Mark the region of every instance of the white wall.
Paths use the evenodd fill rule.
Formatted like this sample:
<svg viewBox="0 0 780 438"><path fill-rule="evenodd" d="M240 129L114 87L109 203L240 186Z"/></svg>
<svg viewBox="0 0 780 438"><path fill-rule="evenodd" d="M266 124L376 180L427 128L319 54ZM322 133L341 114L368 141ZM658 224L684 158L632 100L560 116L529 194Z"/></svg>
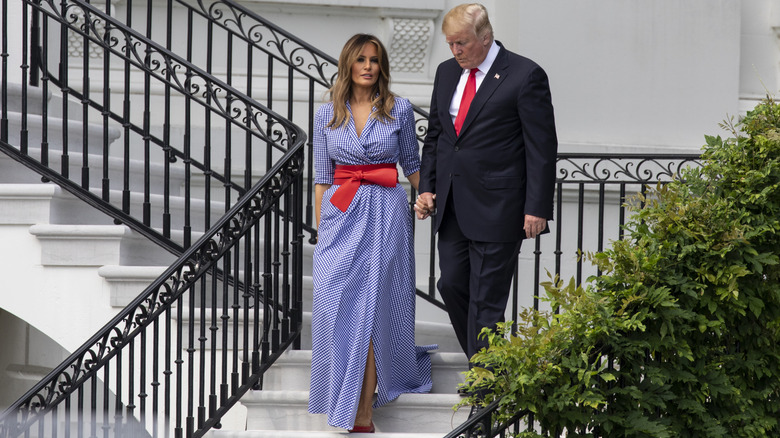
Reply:
<svg viewBox="0 0 780 438"><path fill-rule="evenodd" d="M780 2L773 0L747 0L742 2L740 61L740 96L742 109L750 109L762 98L768 93L777 95L780 90L780 41L777 36L780 32Z"/></svg>
<svg viewBox="0 0 780 438"><path fill-rule="evenodd" d="M698 150L704 142L703 135L717 131L717 124L727 113L736 114L738 104L740 36L740 2L736 0L635 1L613 0L557 0L541 2L523 1L497 2L495 18L498 38L508 47L535 60L545 68L550 78L559 135L563 150L589 152L592 145L636 146Z"/></svg>
<svg viewBox="0 0 780 438"><path fill-rule="evenodd" d="M35 328L5 310L0 309L0 332L2 336L0 343L0 413L8 407L68 356L67 352L58 344Z"/></svg>

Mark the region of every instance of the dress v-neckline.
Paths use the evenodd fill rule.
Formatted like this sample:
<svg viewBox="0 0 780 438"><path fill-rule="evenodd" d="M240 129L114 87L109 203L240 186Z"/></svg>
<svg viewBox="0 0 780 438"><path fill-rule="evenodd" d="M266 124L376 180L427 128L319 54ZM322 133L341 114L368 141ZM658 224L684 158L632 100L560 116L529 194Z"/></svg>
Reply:
<svg viewBox="0 0 780 438"><path fill-rule="evenodd" d="M370 125L372 120L371 114L375 113L373 105L368 115L360 132L359 133L355 117L350 104L348 100L346 104L348 110L350 114L350 120L353 132L358 140L362 143L363 134Z"/></svg>
<svg viewBox="0 0 780 438"><path fill-rule="evenodd" d="M362 139L362 135L365 131L366 127L367 127L370 116L366 120L362 129L358 133L358 129L356 121L353 114L352 119L354 132L359 139Z"/></svg>

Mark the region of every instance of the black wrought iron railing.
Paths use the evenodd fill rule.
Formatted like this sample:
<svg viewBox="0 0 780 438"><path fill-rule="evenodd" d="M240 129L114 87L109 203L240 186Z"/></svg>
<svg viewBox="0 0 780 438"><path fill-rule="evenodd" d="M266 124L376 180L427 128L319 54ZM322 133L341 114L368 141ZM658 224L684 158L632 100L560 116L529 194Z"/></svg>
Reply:
<svg viewBox="0 0 780 438"><path fill-rule="evenodd" d="M168 436L200 437L216 425L242 395L258 385L263 374L284 350L300 340L302 320L301 311L301 250L303 235L301 228L302 182L303 147L299 142L205 234L154 282L104 327L7 410L0 419L0 438L27 436L32 432L39 437L108 435L117 437ZM230 273L235 282L219 281L219 271ZM277 214L283 208L293 214L285 218ZM273 239L282 245L265 245Z"/></svg>
<svg viewBox="0 0 780 438"><path fill-rule="evenodd" d="M520 306L539 309L540 282L547 280L547 273L565 279L574 278L577 284L582 284L589 276L601 274L596 268L582 258L580 254L602 252L610 242L623 239L623 226L631 211L632 198L647 192L648 187L669 182L679 174L683 167L700 166L699 154L623 154L569 153L558 155L555 201L555 218L550 224L551 233L523 243L513 288L512 301L512 314L517 316Z"/></svg>
<svg viewBox="0 0 780 438"><path fill-rule="evenodd" d="M533 429L532 412L525 410L520 410L511 418L507 421L503 422L496 421L500 400L496 400L480 410L472 417L449 433L443 438L479 438L517 436L520 432Z"/></svg>
<svg viewBox="0 0 780 438"><path fill-rule="evenodd" d="M8 17L9 0L2 0L2 108L0 114L0 149L47 180L56 183L110 217L136 230L180 257L164 273L90 339L0 416L0 437L115 436L204 436L249 389L257 386L264 372L288 346L299 346L302 325L304 132L285 118L82 0L32 0L21 2L21 17ZM8 41L20 41L26 60L17 70L8 66ZM21 20L22 35L9 35L9 19ZM131 102L126 92L138 86L143 103ZM112 84L119 84L120 108L113 106ZM194 129L189 121L202 116L206 129ZM8 98L10 88L18 87L18 100ZM177 114L183 117L181 126L169 119ZM30 36L40 34L40 47ZM88 55L98 53L99 63ZM116 138L122 147L111 147ZM9 84L11 75L20 79Z"/></svg>

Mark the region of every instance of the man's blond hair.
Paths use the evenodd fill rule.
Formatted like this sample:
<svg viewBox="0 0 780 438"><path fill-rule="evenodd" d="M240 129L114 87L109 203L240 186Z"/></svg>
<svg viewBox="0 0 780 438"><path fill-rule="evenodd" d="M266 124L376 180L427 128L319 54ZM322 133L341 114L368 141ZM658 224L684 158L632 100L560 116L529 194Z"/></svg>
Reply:
<svg viewBox="0 0 780 438"><path fill-rule="evenodd" d="M493 41L493 29L488 17L488 13L486 9L482 4L476 3L468 3L459 5L453 8L444 16L442 24L442 32L446 34L454 32L465 27L471 27L480 39L487 34Z"/></svg>

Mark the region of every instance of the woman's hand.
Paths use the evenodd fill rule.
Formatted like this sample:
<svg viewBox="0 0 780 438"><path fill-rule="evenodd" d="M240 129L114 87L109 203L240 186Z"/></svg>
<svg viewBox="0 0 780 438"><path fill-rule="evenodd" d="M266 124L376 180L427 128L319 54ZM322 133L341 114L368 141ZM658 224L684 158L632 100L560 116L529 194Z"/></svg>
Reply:
<svg viewBox="0 0 780 438"><path fill-rule="evenodd" d="M436 210L435 199L436 195L430 192L426 192L418 195L415 202L414 209L416 213L418 219L422 220L436 214Z"/></svg>

